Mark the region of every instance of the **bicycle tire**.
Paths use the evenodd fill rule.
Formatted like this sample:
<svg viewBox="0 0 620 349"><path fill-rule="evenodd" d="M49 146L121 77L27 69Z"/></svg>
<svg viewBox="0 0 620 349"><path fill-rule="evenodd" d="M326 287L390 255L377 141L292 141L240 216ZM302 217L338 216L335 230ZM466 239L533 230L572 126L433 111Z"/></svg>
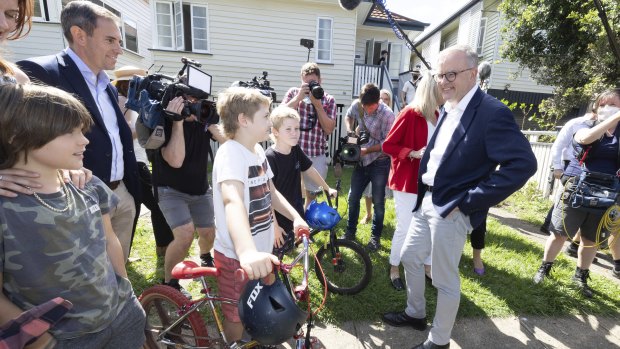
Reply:
<svg viewBox="0 0 620 349"><path fill-rule="evenodd" d="M157 342L158 332L169 326L180 317L179 310L186 304L188 304L188 299L179 291L171 287L163 285L156 285L147 289L140 295L139 300L146 314L146 323L145 330L146 340L144 348L153 349L170 348L165 344ZM206 346L208 343L208 339L207 329L203 319L198 312L193 312L181 323L169 333L168 338L172 341L191 346Z"/></svg>
<svg viewBox="0 0 620 349"><path fill-rule="evenodd" d="M372 264L369 255L360 245L353 241L342 239L337 239L321 247L317 252L316 256L324 272L328 290L334 293L346 295L351 295L356 294L363 290L369 283L372 275ZM315 272L320 282L324 285L324 280L319 266L315 261Z"/></svg>

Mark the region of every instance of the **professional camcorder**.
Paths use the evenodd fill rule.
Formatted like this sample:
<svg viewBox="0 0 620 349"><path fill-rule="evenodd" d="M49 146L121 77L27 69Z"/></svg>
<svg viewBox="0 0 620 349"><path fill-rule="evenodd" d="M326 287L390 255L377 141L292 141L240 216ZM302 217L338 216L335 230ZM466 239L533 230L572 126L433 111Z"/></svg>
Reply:
<svg viewBox="0 0 620 349"><path fill-rule="evenodd" d="M359 135L352 133L339 139L339 145L338 149L336 153L337 162L340 162L344 164L353 165L357 164L360 160L361 156L361 145L366 144L369 140L370 137L367 131L361 131Z"/></svg>
<svg viewBox="0 0 620 349"><path fill-rule="evenodd" d="M273 89L270 85L270 81L267 78L268 74L267 70L262 72L263 76L261 77L255 77L248 81L236 81L230 86L236 86L257 89L265 96L271 98L272 102L276 102L276 94Z"/></svg>
<svg viewBox="0 0 620 349"><path fill-rule="evenodd" d="M218 124L219 118L214 101L207 100L211 92L211 76L197 68L202 64L186 58L181 58L183 66L175 78L161 73L151 74L145 77L135 76L130 80L126 108L136 111L139 115L136 125L136 131L139 143L147 150L158 149L165 142L164 125L165 117L178 122L194 114L198 121L206 125ZM181 95L185 100L185 105L180 114L170 113L165 110L171 99Z"/></svg>
<svg viewBox="0 0 620 349"><path fill-rule="evenodd" d="M130 82L129 90L130 100L132 95L143 102L146 97L153 101L159 102L161 113L173 120L178 121L188 117L194 114L201 123L212 124L219 122L219 117L216 111L215 103L207 99L211 91L211 76L197 68L202 64L190 59L182 58L181 61L184 64L177 77L172 77L168 75L157 73L149 75L145 77L134 77ZM169 113L164 111L170 101L177 96L182 96L185 100L185 105L180 114ZM128 102L128 108L135 110L141 113ZM183 74L187 69L187 75Z"/></svg>

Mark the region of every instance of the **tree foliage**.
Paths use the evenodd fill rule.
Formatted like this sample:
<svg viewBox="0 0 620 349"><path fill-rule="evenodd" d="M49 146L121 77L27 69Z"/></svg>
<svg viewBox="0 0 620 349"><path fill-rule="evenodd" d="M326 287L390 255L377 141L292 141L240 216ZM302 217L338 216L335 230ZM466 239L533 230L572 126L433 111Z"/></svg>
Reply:
<svg viewBox="0 0 620 349"><path fill-rule="evenodd" d="M592 0L503 0L500 6L504 21L502 31L503 39L502 54L504 58L513 61L530 70L537 83L555 86L554 97L543 102L540 109L549 120L557 120L572 109L590 100L592 96L607 88L618 86L620 82L620 63L614 56L606 33L596 8ZM612 30L617 41L620 31L620 0L602 0Z"/></svg>

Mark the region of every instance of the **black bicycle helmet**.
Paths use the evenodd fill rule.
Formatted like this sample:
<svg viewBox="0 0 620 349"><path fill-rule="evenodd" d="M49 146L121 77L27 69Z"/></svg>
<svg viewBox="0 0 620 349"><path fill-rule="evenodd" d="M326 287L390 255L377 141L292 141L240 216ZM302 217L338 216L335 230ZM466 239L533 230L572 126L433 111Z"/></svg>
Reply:
<svg viewBox="0 0 620 349"><path fill-rule="evenodd" d="M279 278L276 278L275 282L270 285L266 285L262 280L250 280L247 284L239 299L238 308L241 321L249 335L255 340L264 345L275 345L280 344L291 338L302 326L307 317L307 313L298 307L293 297Z"/></svg>

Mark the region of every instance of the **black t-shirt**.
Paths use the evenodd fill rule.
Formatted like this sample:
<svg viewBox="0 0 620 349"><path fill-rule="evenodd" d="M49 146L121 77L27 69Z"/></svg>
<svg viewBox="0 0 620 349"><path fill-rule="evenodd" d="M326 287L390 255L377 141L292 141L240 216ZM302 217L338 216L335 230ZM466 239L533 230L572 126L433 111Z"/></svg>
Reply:
<svg viewBox="0 0 620 349"><path fill-rule="evenodd" d="M282 154L276 151L271 147L267 149L265 153L271 169L274 175L272 180L275 187L298 212L303 216L304 212L301 189L301 172L308 170L312 165L312 161L308 158L298 145L291 149L290 154ZM291 221L276 211L276 218L280 226L287 232L292 231L293 225Z"/></svg>
<svg viewBox="0 0 620 349"><path fill-rule="evenodd" d="M206 130L204 124L197 122L183 122L183 127L185 146L185 158L180 168L172 168L163 158L160 148L155 157L153 164L153 186L167 186L184 193L191 195L204 195L209 187L207 173L207 165L210 146L210 135ZM164 126L166 138L162 148L166 146L170 140L172 129L172 122L167 119Z"/></svg>

